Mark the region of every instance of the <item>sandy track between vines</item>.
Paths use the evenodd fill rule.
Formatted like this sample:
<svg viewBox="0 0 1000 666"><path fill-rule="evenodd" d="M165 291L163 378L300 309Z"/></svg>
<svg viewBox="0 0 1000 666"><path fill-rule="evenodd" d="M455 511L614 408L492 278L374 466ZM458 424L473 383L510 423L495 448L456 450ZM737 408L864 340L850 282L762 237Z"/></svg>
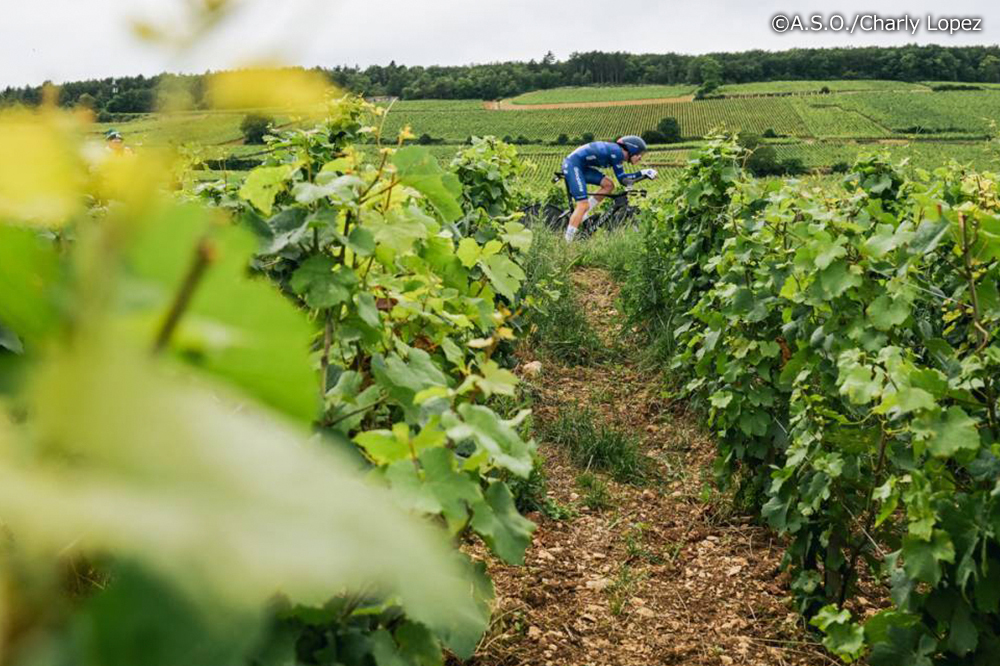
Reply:
<svg viewBox="0 0 1000 666"><path fill-rule="evenodd" d="M579 510L578 517L561 521L530 513L538 528L523 567L509 567L493 561L489 566L498 594L493 626L471 663L482 666L593 666L665 664L704 665L806 665L833 664L787 603L786 580L776 575L781 550L772 533L741 518L726 518L723 503L705 500L715 446L691 414L669 407L659 395L659 378L634 366L635 348L624 347L624 356L599 366L563 367L542 359L543 373L534 381L536 419L541 422L554 418L561 406L576 399L595 408L608 423L641 435L645 453L656 461L658 481L643 487L610 483L615 506L601 513L583 507L574 481L581 472L558 446L540 443L552 499ZM578 297L596 331L611 346L620 318L614 304L618 289L603 270L581 269L574 274ZM531 352L524 352L522 361L534 360Z"/></svg>

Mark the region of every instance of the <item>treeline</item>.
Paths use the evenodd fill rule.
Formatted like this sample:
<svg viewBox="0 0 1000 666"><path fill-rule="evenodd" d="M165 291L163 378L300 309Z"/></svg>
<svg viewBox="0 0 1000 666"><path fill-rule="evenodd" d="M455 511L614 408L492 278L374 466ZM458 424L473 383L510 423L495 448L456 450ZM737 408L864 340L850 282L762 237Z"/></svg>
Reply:
<svg viewBox="0 0 1000 666"><path fill-rule="evenodd" d="M721 83L741 83L780 80L823 79L888 79L910 81L1000 82L1000 46L971 46L955 47L909 45L898 47L799 49L777 52L759 50L702 55L609 53L605 52L573 53L566 61L558 61L551 52L539 60L459 66L410 67L392 62L387 66L316 68L345 89L371 96L392 96L408 99L498 99L536 90L564 86L643 84L701 84L721 68ZM156 108L163 95L183 94L192 106L204 106L204 75L161 75L150 77L123 77L68 83L52 90L61 106L83 105L108 114L147 112ZM7 88L0 93L0 105L18 103L37 106L46 94L45 84L33 87Z"/></svg>

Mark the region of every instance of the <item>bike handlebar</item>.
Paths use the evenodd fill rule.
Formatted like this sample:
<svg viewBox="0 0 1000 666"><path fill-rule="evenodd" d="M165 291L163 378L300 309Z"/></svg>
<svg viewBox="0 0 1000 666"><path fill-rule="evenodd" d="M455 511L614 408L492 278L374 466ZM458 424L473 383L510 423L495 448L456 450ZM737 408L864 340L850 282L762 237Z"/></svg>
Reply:
<svg viewBox="0 0 1000 666"><path fill-rule="evenodd" d="M555 171L551 182L556 183L565 178L564 172L560 171ZM636 183L649 178L645 175L641 175L632 181L632 184L625 187L632 187ZM616 194L609 194L604 196L616 197L625 196L632 190L624 190L626 191ZM645 190L638 190L634 192L641 192L641 196L646 196Z"/></svg>

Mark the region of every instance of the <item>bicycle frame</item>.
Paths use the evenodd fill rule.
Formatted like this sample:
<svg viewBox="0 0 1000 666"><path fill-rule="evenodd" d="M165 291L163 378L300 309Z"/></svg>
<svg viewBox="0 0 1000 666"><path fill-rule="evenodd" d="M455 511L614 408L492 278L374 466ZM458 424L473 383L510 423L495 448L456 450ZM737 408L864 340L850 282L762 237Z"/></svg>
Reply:
<svg viewBox="0 0 1000 666"><path fill-rule="evenodd" d="M624 190L600 196L613 199L614 201L613 210L617 210L622 207L627 205L627 198L630 196L639 196L645 198L647 195L647 191L642 189L636 190L632 189L637 182L647 178L643 176L634 181L632 185L626 186ZM577 202L572 198L567 187L567 198L570 214L574 211ZM551 182L555 183L565 179L565 173L561 171L555 171ZM592 194L589 190L587 194Z"/></svg>

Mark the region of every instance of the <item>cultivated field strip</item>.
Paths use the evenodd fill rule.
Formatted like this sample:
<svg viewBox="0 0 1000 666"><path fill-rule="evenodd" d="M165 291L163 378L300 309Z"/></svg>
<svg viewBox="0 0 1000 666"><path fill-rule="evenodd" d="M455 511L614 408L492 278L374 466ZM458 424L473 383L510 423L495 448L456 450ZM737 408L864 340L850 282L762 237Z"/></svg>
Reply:
<svg viewBox="0 0 1000 666"><path fill-rule="evenodd" d="M426 110L392 109L386 119L385 127L388 134L394 134L405 125L410 125L413 132L451 141L462 141L470 136L487 134L550 141L562 134L575 138L589 132L599 139L612 139L625 133L637 133L654 127L665 117L676 117L685 137L699 137L718 129L760 133L769 128L780 134L792 136L810 136L809 130L787 98L753 98L735 100L710 100L694 103L684 102L614 107L496 111L484 109L455 108L450 110Z"/></svg>
<svg viewBox="0 0 1000 666"><path fill-rule="evenodd" d="M694 93L696 86L686 84L672 85L610 86L602 87L563 87L530 92L506 100L518 105L589 102L622 101L676 97Z"/></svg>
<svg viewBox="0 0 1000 666"><path fill-rule="evenodd" d="M755 94L801 94L820 93L825 87L832 93L876 91L874 92L895 91L929 91L929 87L923 84L889 80L804 80L800 81L783 81L759 82L736 84L727 84L720 87L718 93L726 95Z"/></svg>
<svg viewBox="0 0 1000 666"><path fill-rule="evenodd" d="M812 109L833 104L844 111L855 112L888 129L892 132L902 134L924 132L936 134L945 133L961 133L983 135L991 133L991 121L1000 117L1000 91L952 91L927 94L915 94L903 92L892 92L836 96L835 100L828 97L806 98L797 100L806 115L810 114Z"/></svg>

